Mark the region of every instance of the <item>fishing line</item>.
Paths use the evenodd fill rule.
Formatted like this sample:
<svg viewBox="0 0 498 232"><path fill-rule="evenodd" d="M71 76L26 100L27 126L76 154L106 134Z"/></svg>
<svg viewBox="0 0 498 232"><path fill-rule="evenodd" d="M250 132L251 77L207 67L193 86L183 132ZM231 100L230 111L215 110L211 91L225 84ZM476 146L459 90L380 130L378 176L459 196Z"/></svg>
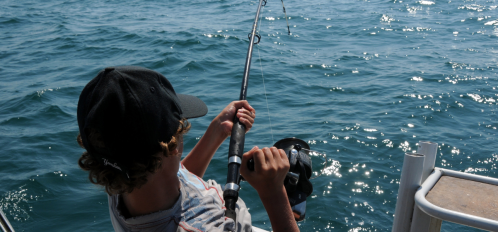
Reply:
<svg viewBox="0 0 498 232"><path fill-rule="evenodd" d="M260 54L259 43L257 46L258 50L258 54L260 63L260 66L263 83L265 97L266 101L268 117L269 121L271 134L272 138L272 144L274 144L275 143L272 129L272 125L271 120L269 107L266 89L265 85L265 81L262 67L262 63ZM263 9L260 18L258 28L259 28L258 33L260 34L261 27L264 9L265 7L263 4Z"/></svg>
<svg viewBox="0 0 498 232"><path fill-rule="evenodd" d="M270 127L271 134L272 138L272 144L274 144L275 143L272 128L271 118L270 113L267 95L266 89L264 76L262 67L261 54L260 56L259 42L257 45L258 50L258 54L260 63L260 67L261 71L263 84L265 97L266 101L268 116ZM264 9L266 5L266 1L264 1L263 9L261 13L260 18L258 25L258 34L260 34L263 15ZM286 14L286 10L284 5L283 0L281 0L282 6L283 6L283 10L287 24L288 31L288 35L291 35L290 29L288 21L288 18Z"/></svg>

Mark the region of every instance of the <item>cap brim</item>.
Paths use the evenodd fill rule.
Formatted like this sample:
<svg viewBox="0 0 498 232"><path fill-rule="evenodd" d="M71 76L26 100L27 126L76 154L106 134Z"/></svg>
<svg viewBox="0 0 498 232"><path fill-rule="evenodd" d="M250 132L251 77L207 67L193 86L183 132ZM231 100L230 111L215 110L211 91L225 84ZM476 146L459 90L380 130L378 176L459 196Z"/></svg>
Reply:
<svg viewBox="0 0 498 232"><path fill-rule="evenodd" d="M182 111L182 117L187 119L201 117L206 115L208 111L208 109L205 103L200 99L194 96L182 94L177 94L181 107Z"/></svg>

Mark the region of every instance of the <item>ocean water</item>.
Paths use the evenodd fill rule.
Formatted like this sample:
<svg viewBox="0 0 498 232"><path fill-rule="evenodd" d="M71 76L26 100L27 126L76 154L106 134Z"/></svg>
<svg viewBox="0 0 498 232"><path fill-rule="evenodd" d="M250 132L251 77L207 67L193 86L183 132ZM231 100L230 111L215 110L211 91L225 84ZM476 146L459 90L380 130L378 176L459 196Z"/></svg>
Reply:
<svg viewBox="0 0 498 232"><path fill-rule="evenodd" d="M271 0L261 11L260 43L255 46L247 99L258 112L254 128L246 135L246 151L253 146L269 146L282 138L295 137L308 141L312 149L325 153L327 158L313 157L315 173L322 175L312 180L314 191L308 202L307 220L297 223L302 231L391 231L404 153L416 150L417 142L428 140L440 144L435 166L498 178L497 112L498 108L498 2L494 0L441 1L437 0L406 1L394 0L320 0L308 1L284 0L292 35L287 35L287 27L280 1ZM231 101L238 99L250 32L258 1L160 1L152 0L94 1L22 1L2 0L0 6L0 205L16 231L113 231L108 214L106 193L102 189L89 183L86 173L78 168L77 161L83 151L76 143L77 133L76 110L79 94L88 81L106 66L138 65L159 71L171 80L177 92L196 95L207 103L210 112L204 118L192 120L193 128L185 138L185 152L189 151L203 134L211 120ZM255 227L271 229L266 213L255 191L245 182L240 193L250 209ZM228 142L225 142L213 159L205 177L226 183ZM442 231L479 231L445 221Z"/></svg>

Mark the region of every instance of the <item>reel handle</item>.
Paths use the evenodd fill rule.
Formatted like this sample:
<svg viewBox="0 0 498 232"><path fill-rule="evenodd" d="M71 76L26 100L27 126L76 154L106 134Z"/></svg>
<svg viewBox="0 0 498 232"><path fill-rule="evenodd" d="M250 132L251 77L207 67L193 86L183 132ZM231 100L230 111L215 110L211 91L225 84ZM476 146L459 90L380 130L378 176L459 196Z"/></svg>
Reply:
<svg viewBox="0 0 498 232"><path fill-rule="evenodd" d="M290 183L294 184L292 185L297 185L299 178L299 174L293 173L294 172L289 172L285 175L289 178ZM247 166L250 171L254 171L254 159L250 159L247 164ZM240 178L240 180L246 181L245 180L241 175Z"/></svg>
<svg viewBox="0 0 498 232"><path fill-rule="evenodd" d="M254 171L254 160L252 159L250 159L247 164L247 166L250 171ZM295 144L293 148L293 150L295 149L298 153L302 148L303 147L299 144ZM289 156L289 154L286 155ZM292 150L291 151L292 153Z"/></svg>

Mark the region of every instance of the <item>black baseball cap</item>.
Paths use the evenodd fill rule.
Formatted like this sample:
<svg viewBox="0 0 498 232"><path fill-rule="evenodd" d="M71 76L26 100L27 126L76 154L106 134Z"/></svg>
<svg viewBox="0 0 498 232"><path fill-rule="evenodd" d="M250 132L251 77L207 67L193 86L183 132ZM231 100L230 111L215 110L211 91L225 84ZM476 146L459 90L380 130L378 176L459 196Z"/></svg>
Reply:
<svg viewBox="0 0 498 232"><path fill-rule="evenodd" d="M132 163L144 161L153 154L161 151L160 142L168 143L176 133L182 118L194 118L206 115L208 110L204 102L195 96L176 94L171 84L162 74L142 67L131 66L107 67L102 71L84 87L78 102L77 117L81 137L84 146L91 155L104 164L119 170L128 177L127 168ZM97 131L103 144L90 144L88 136L92 130Z"/></svg>

